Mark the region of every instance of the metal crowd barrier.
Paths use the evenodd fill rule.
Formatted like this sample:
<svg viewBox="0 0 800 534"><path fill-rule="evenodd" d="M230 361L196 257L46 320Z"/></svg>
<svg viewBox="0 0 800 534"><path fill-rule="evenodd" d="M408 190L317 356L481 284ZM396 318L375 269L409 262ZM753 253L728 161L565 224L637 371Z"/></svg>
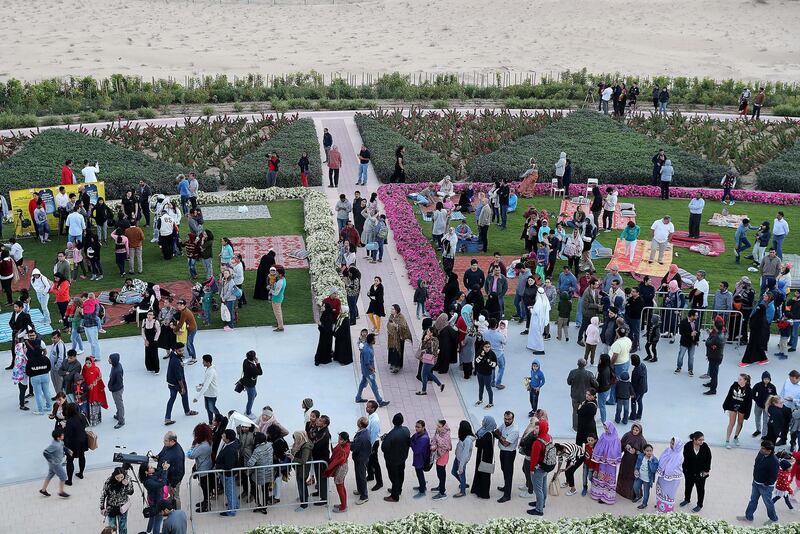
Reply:
<svg viewBox="0 0 800 534"><path fill-rule="evenodd" d="M326 486L326 494L313 498L311 494L317 491L316 486L305 484L310 474L315 475L317 487L328 464L324 459L306 462L302 471L298 471L299 464L295 462L249 467L240 467L229 470L218 469L193 472L189 485L189 502L188 511L194 532L194 515L214 514L266 509L277 507L295 507L305 504L311 506L324 501L328 520L331 519L330 487L334 481L328 480ZM273 493L269 491L277 483L282 484L280 503L269 504L268 500ZM256 485L257 475L267 470L272 470L272 482L264 485ZM226 483L229 491L235 492L237 504L236 508L231 507L225 494ZM289 481L276 482L282 478L281 472L289 469ZM205 508L196 509L203 502L207 503ZM301 482L296 479L299 472L302 477ZM304 490L305 496L300 494L301 486Z"/></svg>
<svg viewBox="0 0 800 534"><path fill-rule="evenodd" d="M738 310L721 310L706 308L697 308L700 320L700 330L707 330L713 327L714 318L721 315L725 321L726 335L727 342L731 343L736 341L737 347L742 334L743 313ZM665 313L677 313L677 321L684 319L693 308L679 308L656 306L643 307L642 316L648 318L654 314L658 314L661 318L661 330L663 335L665 329ZM643 319L642 324L643 329L647 326ZM732 330L736 335L731 336Z"/></svg>

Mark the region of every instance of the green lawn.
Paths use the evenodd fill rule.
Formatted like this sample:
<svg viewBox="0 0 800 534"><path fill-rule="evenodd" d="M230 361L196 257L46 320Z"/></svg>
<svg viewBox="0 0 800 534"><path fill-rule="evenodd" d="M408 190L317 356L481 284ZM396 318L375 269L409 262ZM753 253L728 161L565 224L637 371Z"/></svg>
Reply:
<svg viewBox="0 0 800 534"><path fill-rule="evenodd" d="M715 291L719 281L728 281L732 288L742 275L749 275L757 287L760 274L747 272L748 263L743 258L741 266L734 263L734 229L710 226L706 222L714 212L721 212L724 205L714 201L706 201L701 231L718 232L726 242L726 252L718 257L703 256L688 249L676 247L673 262L692 273L700 269L706 270L711 289ZM500 230L498 226L492 225L489 231L489 255L498 250L502 255L521 255L524 251L524 243L520 238L524 222L522 215L530 205L546 209L555 216L560 206L560 200L546 197L536 197L532 199L520 199L518 210L508 215L508 230ZM649 239L651 223L665 214L670 214L677 231L688 231L688 199L662 201L658 199L640 198L621 198L620 201L634 203L637 211L637 222L641 226L643 239ZM783 211L790 226L790 232L783 244L784 254L795 253L800 249L800 206L777 206L738 202L728 210L733 214L746 214L754 227L764 221L769 221L770 227L778 210ZM620 232L616 230L609 233L599 232L598 241L612 249ZM423 221L418 213L417 217L425 234L430 237L431 223ZM603 273L608 260L593 260L598 273ZM473 231L478 232L474 214L469 214L466 219ZM634 280L625 274L626 285L631 285ZM748 234L750 242L754 241L755 230ZM513 304L513 295L505 304ZM554 278L563 263L559 262Z"/></svg>
<svg viewBox="0 0 800 534"><path fill-rule="evenodd" d="M251 237L277 235L304 235L303 224L303 205L301 200L289 200L268 203L272 219L209 221L203 225L214 233L214 243L215 273L219 273L218 260L219 244L222 237ZM288 325L313 322L309 273L307 269L287 269L287 297L283 305L284 320ZM152 228L144 228L146 239L143 252L144 274L135 276L148 281L166 282L189 279L188 263L183 255L166 262L161 256L157 245L149 242L152 237ZM275 325L270 302L251 299L255 279L255 271L246 271L244 289L249 302L240 312L238 326ZM72 284L70 292L73 296L85 291L98 292L120 287L124 281L118 274L112 246L105 246L100 253L105 276L101 281L77 280ZM55 236L50 244L42 244L32 238L19 241L25 249L25 260L35 260L37 267L52 281L52 267L57 253L66 247L66 238ZM134 335L139 332L135 325L122 325L108 328L102 339ZM49 307L52 318L60 317L52 296ZM221 323L217 315L211 327L220 328ZM38 306L37 298L32 291L32 306ZM197 265L200 278L205 274L202 265ZM5 349L9 348L7 343L0 346ZM187 235L182 230L182 239Z"/></svg>

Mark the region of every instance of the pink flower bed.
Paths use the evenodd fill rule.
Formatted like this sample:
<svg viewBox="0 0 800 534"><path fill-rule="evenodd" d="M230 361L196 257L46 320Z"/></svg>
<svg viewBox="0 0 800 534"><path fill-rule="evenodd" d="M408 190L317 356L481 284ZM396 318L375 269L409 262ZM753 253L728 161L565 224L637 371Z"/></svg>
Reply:
<svg viewBox="0 0 800 534"><path fill-rule="evenodd" d="M416 183L412 184L390 184L379 186L378 195L385 208L388 221L393 233L397 248L406 263L409 281L414 288L419 278L427 281L429 293L427 309L434 317L443 311L443 289L446 279L437 255L430 241L423 233L417 221L412 204L407 199L408 194L415 193L427 187L435 187L433 183ZM794 193L768 192L736 189L733 196L738 201L777 205L789 205L800 204L800 194ZM660 187L650 186L603 183L602 188L613 186L619 191L620 197L660 197ZM705 198L711 200L721 200L723 189L670 187L670 198L690 198L699 190L703 192ZM535 191L538 196L550 196L551 183L537 183ZM473 188L477 191L487 191L492 187L491 183L473 182ZM455 188L458 192L465 187L463 183L455 184ZM515 182L510 185L515 190L519 183ZM580 188L584 184L572 184Z"/></svg>
<svg viewBox="0 0 800 534"><path fill-rule="evenodd" d="M415 289L418 279L425 280L429 291L427 309L434 317L443 311L443 295L442 290L446 280L437 255L430 241L423 233L416 219L413 206L408 202L406 195L411 192L421 190L424 186L416 183L406 185L381 185L378 190L378 195L384 207L397 249L405 261L409 282Z"/></svg>

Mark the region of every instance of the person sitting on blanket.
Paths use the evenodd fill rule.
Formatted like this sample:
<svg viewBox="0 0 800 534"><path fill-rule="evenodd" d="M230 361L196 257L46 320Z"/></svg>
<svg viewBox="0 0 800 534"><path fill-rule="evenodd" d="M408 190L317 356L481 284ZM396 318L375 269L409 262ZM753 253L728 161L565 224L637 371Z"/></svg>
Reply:
<svg viewBox="0 0 800 534"><path fill-rule="evenodd" d="M455 229L455 233L458 239L457 249L462 251L462 245L463 247L466 241L471 239L473 235L472 230L466 222L466 220L462 220Z"/></svg>
<svg viewBox="0 0 800 534"><path fill-rule="evenodd" d="M462 213L474 212L475 210L472 204L475 192L472 183L467 183L465 188L462 190L459 201L458 208Z"/></svg>
<svg viewBox="0 0 800 534"><path fill-rule="evenodd" d="M147 284L143 281L139 279L126 278L124 286L118 291L111 291L109 294L109 300L114 304L137 304L143 300L145 292L147 288Z"/></svg>
<svg viewBox="0 0 800 534"><path fill-rule="evenodd" d="M439 189L437 193L439 196L447 198L451 197L455 194L454 192L454 188L451 177L447 174L442 180L438 182Z"/></svg>

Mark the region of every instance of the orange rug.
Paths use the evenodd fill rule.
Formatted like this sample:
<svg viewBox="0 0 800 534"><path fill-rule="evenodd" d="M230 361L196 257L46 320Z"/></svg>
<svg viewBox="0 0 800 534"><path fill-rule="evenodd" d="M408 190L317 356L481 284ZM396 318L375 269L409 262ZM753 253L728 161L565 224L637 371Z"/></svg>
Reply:
<svg viewBox="0 0 800 534"><path fill-rule="evenodd" d="M106 312L106 319L104 323L104 327L109 327L118 326L124 324L123 318L134 305L128 304L113 304L115 305L104 304ZM169 291L176 301L181 298L185 299L187 304L191 302L192 296L191 289L193 284L189 281L178 281L174 282L168 282L159 284L161 289Z"/></svg>
<svg viewBox="0 0 800 534"><path fill-rule="evenodd" d="M305 250L305 244L302 236L292 236L246 237L230 237L235 254L242 254L246 270L257 270L260 259L272 248L276 254L276 263L288 269L301 268L308 268L308 260L292 257L293 253Z"/></svg>
<svg viewBox="0 0 800 534"><path fill-rule="evenodd" d="M620 272L635 272L642 260L645 246L649 242L638 240L634 254L634 260L630 261L629 256L626 252L625 245L622 239L618 238L614 249L614 253L611 259L606 266L606 270L610 270L613 266L617 266Z"/></svg>
<svg viewBox="0 0 800 534"><path fill-rule="evenodd" d="M35 266L35 261L31 260L23 260L24 266L28 268L25 276L20 276L20 278L12 283L12 291L16 293L24 289L30 289L31 273ZM50 275L48 278L52 279L52 273L49 273ZM46 276L48 273L45 273Z"/></svg>

